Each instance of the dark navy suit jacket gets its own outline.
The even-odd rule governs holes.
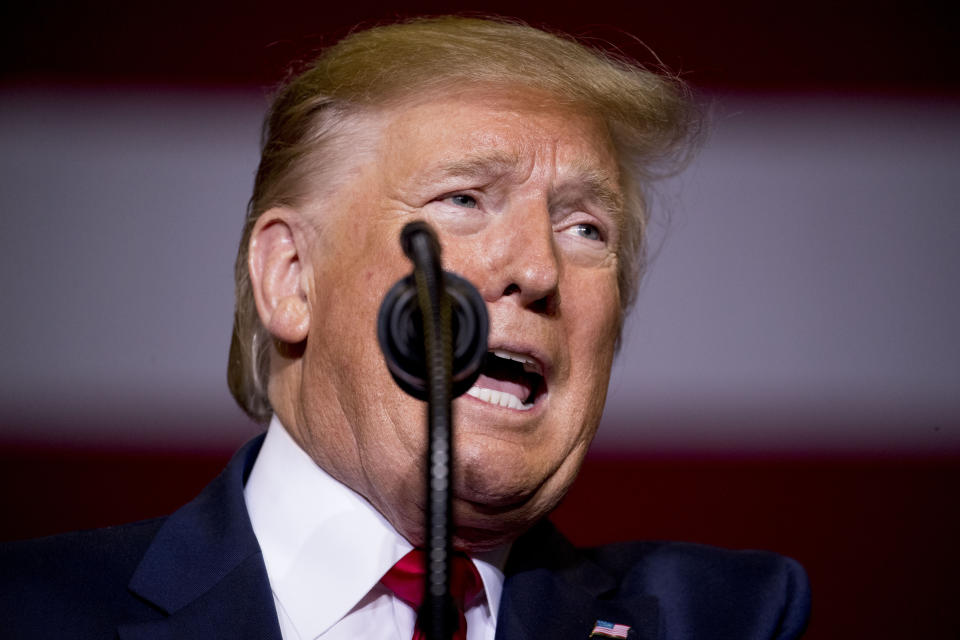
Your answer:
[[[168,517],[123,526],[8,544],[0,548],[0,638],[41,639],[201,640],[224,639],[280,640],[279,626],[262,556],[247,514],[241,490],[262,442],[259,438],[242,448],[223,472],[196,499]],[[803,632],[809,612],[809,589],[803,569],[793,561],[765,552],[734,552],[696,545],[672,543],[629,543],[584,550],[575,548],[545,521],[516,541],[507,564],[496,640],[587,639],[598,619],[631,626],[630,638],[640,640],[796,638]]]

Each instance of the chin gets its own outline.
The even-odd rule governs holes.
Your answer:
[[[485,451],[486,455],[478,455],[474,452],[460,450],[457,455],[459,467],[456,473],[454,504],[454,515],[456,526],[455,547],[471,551],[482,551],[513,540],[547,515],[558,503],[572,482],[575,473],[570,473],[564,464],[542,467],[515,453],[517,448],[513,446],[513,456],[501,451],[497,452]]]
[[[522,445],[475,435],[456,442],[455,458],[456,462],[454,489],[456,498],[477,505],[479,509],[504,510],[521,507],[527,503],[556,469],[532,458]]]

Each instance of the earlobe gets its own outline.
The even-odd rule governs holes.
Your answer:
[[[265,328],[277,339],[287,343],[296,344],[305,340],[309,331],[310,315],[307,297],[302,278],[304,263],[298,249],[294,211],[283,208],[276,208],[264,212],[257,221],[250,237],[248,265],[252,288],[259,316]]]

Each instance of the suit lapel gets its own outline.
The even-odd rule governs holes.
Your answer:
[[[658,634],[659,610],[657,599],[645,593],[621,593],[616,579],[580,553],[547,522],[542,522],[515,543],[505,572],[506,576],[498,617],[496,640],[532,640],[546,638],[561,640],[587,640],[598,619],[631,626],[629,640],[655,640]]]
[[[169,517],[159,530],[130,581],[129,589],[162,616],[156,620],[120,625],[118,635],[121,640],[206,640],[218,638],[245,640],[282,640],[263,559],[246,511],[242,489],[262,442],[262,436],[240,450],[222,473],[196,499]],[[496,640],[580,640],[588,638],[597,619],[631,626],[629,640],[656,640],[659,621],[657,598],[644,593],[622,593],[615,578],[580,553],[547,522],[543,521],[515,542],[505,572],[506,576],[498,618]]]
[[[122,640],[200,639],[221,638],[280,639],[279,627],[263,559],[247,514],[242,489],[262,442],[262,437],[249,443],[236,454],[227,467],[196,499],[170,516],[156,535],[129,583],[130,590],[165,616],[159,620],[119,626],[118,634]]]

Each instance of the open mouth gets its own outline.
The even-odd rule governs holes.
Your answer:
[[[506,351],[495,349],[488,352],[479,377],[467,393],[481,401],[507,408],[524,411],[534,408],[537,398],[545,392],[545,381],[541,365],[535,360],[527,356]]]

